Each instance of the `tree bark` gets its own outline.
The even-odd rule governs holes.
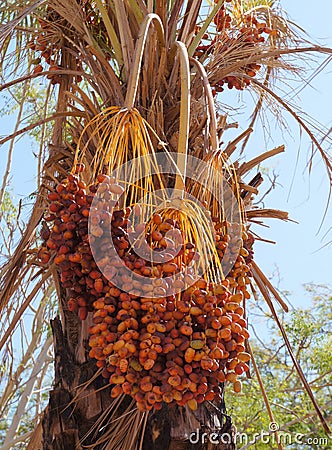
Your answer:
[[[172,450],[236,450],[235,441],[235,428],[232,424],[230,417],[224,414],[213,405],[209,403],[200,405],[195,413],[187,408],[170,407],[165,406],[161,411],[156,411],[150,414],[144,440],[144,450],[159,450],[163,449]]]
[[[63,321],[58,317],[51,322],[54,340],[54,349],[55,359],[54,364],[55,374],[53,388],[50,393],[49,403],[43,418],[43,450],[81,450],[88,445],[97,450],[104,448],[103,444],[95,444],[96,440],[107,431],[107,425],[101,432],[98,428],[88,435],[90,431],[104,412],[108,410],[111,404],[110,388],[105,383],[101,376],[94,376],[96,371],[95,362],[88,359],[87,354],[87,325],[81,323],[74,313],[64,312]],[[149,413],[143,440],[142,450],[235,450],[234,438],[235,430],[229,417],[223,413],[223,405],[214,405],[210,403],[204,403],[194,412],[186,408],[170,407],[165,405],[162,410]],[[128,396],[115,414],[120,415],[130,404],[131,400]],[[86,383],[84,390],[80,388]],[[134,407],[131,412],[136,412]]]
[[[64,331],[60,320],[57,316],[51,323],[54,338],[55,370],[54,386],[50,393],[49,403],[43,419],[43,450],[56,450],[83,449],[79,441],[89,430],[103,410],[109,405],[111,400],[109,392],[104,393],[97,392],[104,385],[98,376],[84,391],[77,399],[78,388],[92,378],[96,370],[94,362],[87,360],[81,362],[77,361],[77,355],[80,350],[79,346],[78,333],[76,338],[72,335],[72,342],[70,343],[68,332]],[[79,332],[81,327],[78,318],[76,328]],[[76,317],[72,316],[73,322]]]

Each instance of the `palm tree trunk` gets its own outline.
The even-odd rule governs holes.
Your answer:
[[[55,375],[53,388],[50,392],[49,403],[43,419],[43,450],[54,450],[81,449],[80,440],[89,430],[99,415],[110,402],[110,396],[105,393],[96,392],[101,386],[98,378],[86,388],[82,397],[78,400],[74,400],[79,386],[91,378],[95,371],[94,362],[86,360],[80,363],[76,357],[80,350],[78,339],[71,340],[70,331],[68,327],[63,328],[63,324],[58,317],[51,322],[54,340],[55,366]],[[81,327],[77,319],[76,330],[80,330]],[[74,324],[70,322],[69,327]]]
[[[162,449],[175,450],[235,450],[235,429],[231,422],[231,417],[223,415],[213,407],[203,404],[198,409],[195,414],[188,409],[168,409],[167,407],[150,415],[144,441],[144,450],[158,450]],[[223,419],[220,424],[221,416]],[[201,420],[198,420],[200,416]]]

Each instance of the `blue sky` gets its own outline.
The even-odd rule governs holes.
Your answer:
[[[263,238],[276,241],[276,245],[255,241],[255,258],[257,263],[269,277],[273,279],[273,284],[281,290],[290,292],[289,300],[295,307],[308,305],[309,301],[303,288],[304,283],[328,284],[332,281],[330,265],[331,256],[331,245],[326,245],[332,238],[332,229],[328,232],[332,224],[331,206],[321,226],[327,202],[330,184],[320,157],[316,156],[313,161],[313,165],[310,175],[307,166],[311,149],[311,141],[289,114],[284,111],[284,118],[286,122],[286,129],[282,131],[276,124],[275,118],[270,114],[264,119],[265,135],[261,123],[257,121],[255,130],[247,145],[246,158],[250,159],[258,154],[285,143],[286,151],[266,162],[264,168],[278,175],[276,188],[264,199],[265,207],[289,211],[289,217],[299,223],[287,222],[271,219],[264,221],[269,228],[256,226],[252,229]],[[297,1],[283,2],[291,19],[308,32],[311,40],[318,44],[332,47],[332,30],[330,24],[332,13],[332,3],[327,0],[317,0],[314,9],[312,3]],[[332,100],[331,77],[332,63],[314,78],[294,101],[300,108],[328,128],[332,127],[332,117],[331,108]],[[237,98],[240,111],[244,105],[251,103],[250,95],[240,93]],[[270,186],[267,180],[260,188],[261,193]],[[285,89],[293,97],[291,86],[299,87],[290,81],[290,87]],[[241,131],[247,128],[248,122],[241,123]],[[312,72],[310,72],[303,77],[308,80]],[[311,63],[311,67],[315,68],[319,65]],[[226,103],[231,101],[228,93]],[[226,133],[223,138],[228,141]],[[240,133],[236,130],[234,136]],[[304,63],[300,60],[299,65]],[[323,58],[318,61],[323,62]],[[238,119],[235,114],[234,119]]]
[[[293,119],[285,114],[288,124],[286,133],[281,133],[270,120],[274,139],[266,143],[261,132],[256,132],[248,145],[249,159],[257,154],[281,144],[286,143],[286,152],[293,154],[292,158],[284,154],[276,157],[268,163],[269,169],[279,174],[278,187],[266,198],[266,206],[289,211],[290,217],[300,223],[286,223],[273,220],[266,221],[270,228],[255,228],[263,238],[276,240],[277,244],[256,243],[255,251],[257,264],[270,276],[274,276],[274,281],[280,289],[292,291],[291,301],[296,306],[306,304],[307,300],[304,296],[303,283],[311,282],[320,283],[328,283],[332,280],[330,274],[331,246],[319,249],[332,238],[332,231],[328,237],[323,237],[331,225],[331,209],[326,217],[321,231],[317,233],[322,219],[328,194],[329,183],[319,158],[315,157],[313,170],[310,175],[305,167],[310,149],[310,141],[299,129]],[[318,0],[314,3],[297,0],[283,2],[291,18],[305,29],[316,42],[332,47],[332,33],[330,23],[332,15],[332,3],[327,0]],[[301,107],[327,127],[332,126],[331,106],[332,102],[331,75],[331,64],[301,93]],[[35,188],[35,177],[36,169],[31,160],[31,151],[37,149],[24,137],[16,145],[14,153],[11,186],[17,199],[28,196]],[[14,120],[1,117],[1,136],[13,130]],[[0,149],[0,176],[3,172],[6,158],[5,146]],[[239,97],[240,104],[248,100]],[[299,159],[296,165],[296,159],[299,151]]]
[[[300,223],[297,224],[270,220],[270,229],[262,230],[261,234],[267,238],[271,238],[277,241],[277,245],[272,245],[261,243],[256,243],[256,261],[271,275],[279,266],[279,275],[275,279],[276,283],[280,277],[280,288],[292,291],[291,301],[294,305],[299,306],[306,302],[301,285],[308,282],[323,283],[331,283],[331,271],[330,267],[331,253],[331,245],[321,249],[322,246],[332,239],[332,230],[327,237],[323,237],[332,225],[331,207],[318,234],[318,232],[323,216],[329,191],[329,181],[326,175],[325,169],[319,157],[315,158],[310,176],[306,167],[310,150],[310,141],[306,135],[300,133],[299,128],[294,121],[286,113],[289,129],[289,135],[280,136],[280,133],[276,133],[275,145],[286,143],[286,150],[295,156],[291,159],[281,155],[271,162],[271,167],[280,175],[278,181],[283,186],[278,186],[267,199],[266,204],[272,207],[289,211],[290,217]],[[332,48],[332,31],[331,27],[332,3],[327,0],[318,0],[314,3],[296,0],[284,2],[290,16],[295,22],[299,24],[318,42]],[[330,64],[313,81],[311,85],[301,92],[300,107],[328,128],[332,127],[332,105],[331,75],[332,65]],[[296,155],[299,150],[299,160],[296,166]]]

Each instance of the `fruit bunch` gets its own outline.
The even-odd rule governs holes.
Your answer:
[[[241,384],[236,377],[249,369],[248,362],[250,358],[245,351],[244,343],[248,333],[243,315],[243,309],[239,304],[243,296],[240,291],[236,294],[229,294],[227,287],[228,281],[213,291],[208,289],[206,282],[202,278],[180,295],[149,298],[133,296],[114,288],[105,296],[94,302],[95,312],[93,316],[94,325],[89,328],[91,350],[89,355],[97,360],[97,366],[103,368],[102,374],[114,385],[111,395],[115,397],[123,393],[130,395],[135,399],[140,410],[160,409],[162,402],[177,404],[181,406],[187,404],[193,409],[197,409],[197,403],[220,398],[221,389],[220,384],[226,381],[233,382],[235,392],[241,391]]]
[[[230,15],[227,13],[225,5],[222,5],[216,14],[214,18],[214,23],[216,27],[217,32],[224,32],[226,29],[230,29],[232,20]]]
[[[35,54],[32,62],[35,66],[32,73],[39,73],[44,71],[44,67],[50,72],[47,77],[53,85],[61,83],[62,75],[57,72],[65,67],[60,66],[61,52],[60,50],[63,44],[61,25],[64,25],[55,10],[48,6],[45,19],[39,18],[38,20],[39,28],[36,32],[33,39],[28,42],[28,46]],[[82,63],[80,59],[76,57],[76,70],[82,70]],[[82,75],[75,75],[76,82],[80,82],[82,79]]]
[[[53,72],[55,73],[47,76],[51,81],[52,84],[60,83],[61,77],[57,74],[55,72],[61,68],[55,63],[59,59],[60,39],[60,35],[58,35],[52,23],[47,20],[41,19],[37,19],[40,27],[35,36],[34,39],[28,42],[28,47],[35,52],[35,56],[32,61],[35,65],[33,73],[41,73],[44,69],[42,62],[49,66],[49,70]]]
[[[265,38],[262,34],[267,34],[271,36],[276,36],[278,31],[270,29],[265,22],[261,22],[252,14],[245,15],[243,19],[242,26],[237,26],[235,30],[231,27],[232,19],[227,10],[225,3],[220,8],[214,18],[214,23],[218,34],[210,43],[196,47],[195,55],[197,58],[217,52],[218,54],[227,53],[232,48],[236,51],[242,52],[246,51],[247,58],[249,49],[251,53],[255,53],[255,47],[260,44],[265,42]],[[234,88],[238,90],[242,90],[250,85],[250,81],[247,77],[231,76],[227,76],[212,83],[213,91],[214,95],[224,90],[224,84],[230,89]],[[245,64],[237,70],[249,77],[255,77],[261,66],[255,63]],[[205,39],[209,36],[205,34]]]
[[[197,404],[209,400],[220,399],[222,382],[233,382],[234,392],[242,390],[238,376],[249,370],[250,355],[245,352],[245,341],[249,336],[241,302],[249,296],[248,290],[250,268],[245,260],[250,256],[241,237],[241,225],[214,220],[216,247],[220,260],[229,253],[240,251],[231,271],[222,282],[216,285],[196,276],[193,265],[200,257],[194,243],[188,241],[175,216],[166,210],[154,215],[147,223],[142,222],[139,206],[120,208],[119,203],[123,189],[115,180],[103,174],[98,175],[95,183],[87,187],[79,175],[84,168],[78,164],[75,174],[71,174],[57,186],[55,191],[49,194],[49,214],[45,219],[51,227],[44,227],[43,234],[44,243],[39,251],[39,257],[44,264],[52,259],[59,269],[61,282],[68,291],[68,309],[77,311],[82,320],[92,311],[92,324],[89,328],[91,350],[89,356],[94,358],[103,375],[112,385],[111,396],[116,397],[124,393],[135,399],[140,410],[160,409],[163,401],[169,404],[187,405],[195,411]],[[243,239],[249,237],[243,232]]]
[[[263,33],[273,35],[276,33],[268,27],[266,23],[260,22],[252,15],[246,15],[244,21],[243,26],[238,29],[236,37],[231,36],[227,31],[230,27],[231,19],[229,15],[225,13],[225,23],[220,27],[220,19],[216,15],[217,21],[216,23],[217,31],[221,31],[220,43],[221,45],[220,51],[226,50],[231,46],[241,49],[252,49],[253,53],[256,45],[266,42]],[[223,87],[226,83],[229,89],[234,88],[238,90],[242,90],[250,84],[250,80],[248,78],[244,78],[232,76],[228,76],[214,83],[215,92],[219,92],[223,91]],[[261,66],[255,63],[246,64],[238,70],[250,77],[255,77]]]
[[[95,183],[87,187],[77,174],[84,170],[84,165],[77,165],[76,174],[71,174],[56,186],[56,190],[48,195],[49,207],[48,215],[44,217],[45,222],[43,226],[42,235],[43,243],[38,252],[38,256],[43,264],[47,264],[51,259],[58,268],[62,285],[68,292],[68,310],[77,312],[82,321],[87,317],[88,312],[93,310],[92,304],[107,288],[107,280],[100,272],[91,252],[88,221],[92,202],[101,180],[104,176],[100,175]],[[117,192],[123,188],[115,184],[110,188]]]

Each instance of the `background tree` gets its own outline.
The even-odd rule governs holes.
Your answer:
[[[275,421],[280,429],[280,438],[285,445],[290,448],[328,448],[331,442],[317,422],[316,412],[312,408],[311,403],[304,392],[297,374],[290,359],[283,340],[268,312],[253,306],[252,313],[258,316],[250,321],[258,323],[263,319],[270,331],[266,336],[258,338],[255,330],[253,330],[251,342],[257,365],[269,399],[273,408]],[[311,284],[305,286],[306,292],[311,296],[311,302],[307,307],[294,310],[283,318],[285,328],[289,335],[292,346],[317,399],[321,405],[327,421],[331,422],[331,354],[329,350],[331,339],[331,292],[330,287]],[[252,379],[245,380],[243,392],[238,396],[226,395],[226,401],[231,415],[236,418],[238,431],[248,435],[238,438],[238,448],[267,448],[267,443],[261,443],[261,429],[266,433],[271,433],[269,420],[265,413],[259,384],[255,374]],[[295,442],[296,433],[303,435],[302,444]],[[259,333],[259,326],[255,325]],[[254,433],[259,433],[255,438]]]
[[[230,431],[221,396],[215,404],[206,402],[196,411],[162,408],[161,412],[148,414],[138,411],[128,397],[111,400],[109,387],[96,374],[95,364],[88,355],[88,327],[67,306],[68,293],[59,276],[59,266],[37,257],[38,235],[37,230],[48,204],[47,195],[73,168],[77,148],[85,152],[77,154],[87,166],[91,182],[96,164],[117,157],[119,164],[133,157],[133,147],[119,146],[113,152],[97,139],[105,124],[98,122],[96,134],[86,135],[99,113],[109,107],[125,107],[130,111],[134,105],[148,125],[153,148],[178,150],[178,142],[193,155],[211,161],[218,154],[219,168],[241,199],[246,224],[268,217],[287,219],[286,213],[269,209],[251,209],[251,200],[261,182],[261,174],[253,172],[260,162],[283,151],[283,147],[278,147],[245,163],[229,164],[229,157],[236,159],[236,147],[241,143],[243,153],[253,126],[265,100],[275,108],[283,108],[295,118],[311,138],[331,176],[331,161],[321,145],[319,133],[277,94],[272,82],[282,78],[282,73],[295,71],[288,56],[319,52],[329,54],[331,50],[309,44],[294,31],[274,2],[217,2],[208,8],[201,2],[147,2],[131,0],[108,3],[52,0],[48,2],[24,3],[19,7],[9,2],[0,10],[3,25],[1,29],[2,89],[17,107],[17,123],[13,133],[0,139],[0,144],[10,143],[0,200],[8,199],[6,192],[15,138],[31,131],[39,138],[39,186],[31,215],[23,229],[4,231],[5,248],[0,301],[3,336],[0,346],[4,353],[2,408],[7,418],[4,448],[11,448],[17,442],[29,442],[29,448],[66,449],[89,445],[95,448],[177,448],[189,446],[185,441],[193,428],[222,431],[224,426]],[[213,99],[222,98],[224,88],[251,89],[257,96],[257,105],[249,128],[219,152],[219,142],[230,125],[221,110],[215,113]],[[50,338],[48,324],[57,307],[53,302],[56,290],[60,316],[51,322],[54,340],[55,375],[46,412],[41,411],[41,393],[48,380]],[[286,309],[284,302],[255,263],[251,263],[251,275],[283,331],[272,302],[273,297]],[[22,416],[28,423],[30,398],[35,409],[36,427],[22,423]],[[36,81],[45,76],[51,82],[44,92],[38,92]],[[14,359],[12,345],[21,338],[20,362]],[[182,60],[190,56],[190,72],[182,69],[180,82],[179,71]],[[327,426],[317,404],[310,396],[326,430]],[[190,101],[185,89],[186,82],[190,81]],[[15,237],[19,242],[14,251],[11,239]],[[272,421],[272,410],[266,400],[266,406]],[[4,211],[7,215],[14,209],[9,205]],[[31,333],[21,326],[26,325],[31,326]],[[307,391],[312,392],[301,375]],[[196,188],[187,182],[187,190]],[[45,226],[38,231],[45,236]],[[32,309],[33,319],[28,320]]]

